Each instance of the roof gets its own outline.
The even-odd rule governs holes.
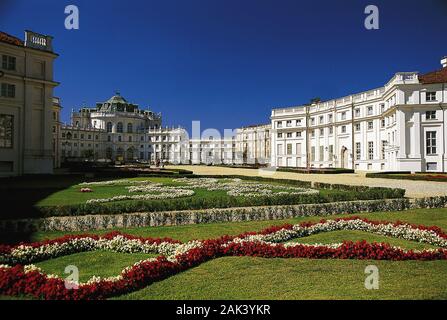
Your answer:
[[[120,93],[117,93],[117,94],[113,96],[108,100],[106,101],[109,103],[119,103],[126,104],[127,102],[123,97],[118,94]]]
[[[445,83],[447,83],[447,69],[446,67],[439,70],[427,73],[423,75],[419,75],[419,79],[420,83],[425,84]]]
[[[1,31],[0,32],[0,42],[3,42],[8,43],[13,45],[22,46],[24,45],[24,42],[20,39],[18,38]]]

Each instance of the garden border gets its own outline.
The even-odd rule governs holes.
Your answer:
[[[152,212],[142,212],[122,214],[91,215],[77,216],[63,216],[33,219],[4,220],[0,222],[0,231],[15,232],[58,231],[80,231],[135,227],[151,227],[196,224],[266,220],[278,220],[298,217],[315,216],[327,216],[339,214],[350,214],[366,212],[401,211],[419,208],[436,208],[447,207],[447,196],[439,197],[416,199],[401,198],[395,199],[366,200],[356,201],[326,203],[274,206],[264,206],[229,208],[222,208],[195,210]]]

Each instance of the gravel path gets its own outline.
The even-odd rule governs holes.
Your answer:
[[[179,168],[193,171],[195,174],[204,175],[208,174],[213,175],[235,175],[258,176],[269,177],[281,179],[290,179],[306,181],[332,183],[352,185],[364,185],[374,187],[379,187],[402,188],[406,189],[406,196],[416,198],[432,196],[447,195],[447,182],[416,181],[408,180],[383,179],[379,178],[366,178],[364,173],[342,174],[305,174],[286,172],[272,172],[267,170],[247,169],[242,169],[207,166],[189,166],[169,166],[172,168]]]

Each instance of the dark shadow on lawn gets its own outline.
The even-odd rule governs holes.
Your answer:
[[[37,175],[16,177],[0,178],[0,201],[2,208],[0,215],[0,220],[20,219],[29,218],[41,218],[42,214],[36,206],[37,203],[54,193],[68,188],[86,180],[84,174],[68,174],[66,175]],[[15,243],[23,241],[30,241],[32,233],[14,233],[7,230],[0,232],[0,243]]]

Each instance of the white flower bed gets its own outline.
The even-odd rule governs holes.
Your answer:
[[[79,185],[84,186],[101,186],[120,185],[124,184],[133,185],[144,184],[153,183],[149,180],[136,180],[122,179],[119,179],[115,180],[102,181],[92,182],[84,182],[79,184]]]
[[[193,179],[183,178],[179,178],[172,181],[187,184],[179,186],[168,186],[161,183],[155,183],[148,180],[139,180],[141,181],[123,179],[117,180],[93,182],[86,182],[79,184],[82,186],[100,186],[130,184],[125,187],[129,193],[143,193],[139,195],[131,195],[127,194],[119,195],[108,198],[91,199],[86,201],[87,204],[98,203],[102,203],[127,200],[146,200],[169,199],[191,196],[195,194],[194,190],[199,188],[214,191],[221,190],[226,191],[229,196],[255,197],[266,196],[274,196],[287,194],[292,195],[299,195],[318,194],[319,190],[308,189],[284,185],[275,185],[251,182],[238,179],[195,178]]]
[[[297,195],[314,194],[318,194],[319,190],[308,189],[284,185],[275,185],[264,183],[259,183],[240,180],[242,179],[226,179],[204,178],[181,178],[172,180],[176,182],[184,183],[188,186],[182,186],[179,188],[203,188],[212,191],[220,190],[227,191],[227,194],[231,196],[255,197],[264,196],[274,196],[286,194]]]
[[[259,234],[255,235],[249,235],[243,239],[250,241],[260,241],[272,243],[278,243],[288,241],[292,239],[304,237],[323,232],[337,231],[342,230],[352,230],[363,231],[380,235],[428,244],[445,248],[447,248],[447,239],[441,237],[433,231],[414,228],[411,225],[405,224],[395,226],[391,223],[383,224],[375,224],[364,221],[360,219],[352,220],[329,220],[323,223],[318,223],[308,227],[302,227],[298,224],[294,225],[291,229],[282,229],[276,232],[264,235]]]

